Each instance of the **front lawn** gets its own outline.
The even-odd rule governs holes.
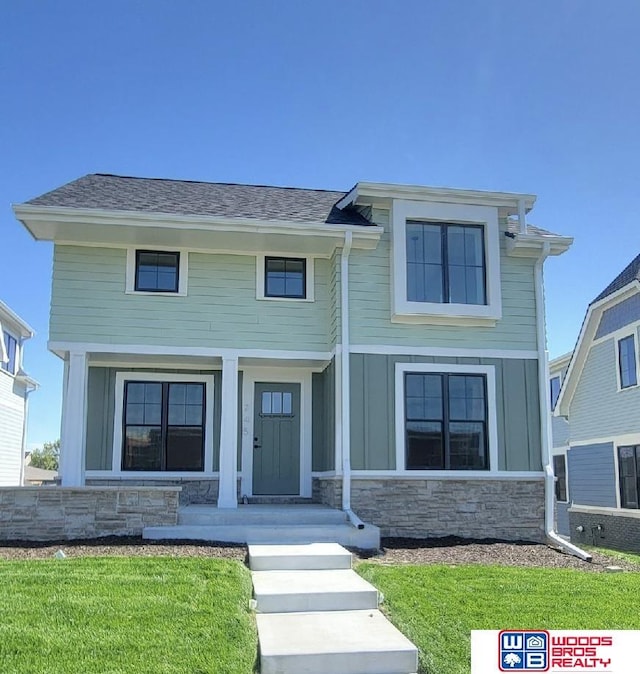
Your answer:
[[[387,566],[375,563],[362,563],[356,567],[359,573],[385,594],[385,602],[381,607],[396,626],[420,648],[420,673],[425,674],[468,674],[470,667],[470,629],[640,629],[640,573],[592,573],[572,570],[483,566]]]
[[[111,673],[250,674],[255,664],[257,643],[254,621],[248,607],[251,590],[250,573],[239,561],[187,558],[69,558],[64,560],[49,560],[0,562],[0,672],[32,674]]]

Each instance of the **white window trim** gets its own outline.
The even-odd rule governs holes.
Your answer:
[[[163,479],[189,477],[218,477],[218,472],[212,471],[214,449],[213,445],[214,433],[214,375],[199,375],[187,373],[182,374],[156,373],[128,371],[129,372],[116,372],[115,391],[114,425],[112,456],[112,472],[103,471],[99,472],[100,476],[127,477],[134,477],[149,479],[158,478]],[[144,471],[122,470],[123,413],[124,409],[124,384],[128,381],[176,382],[200,382],[205,383],[206,397],[205,406],[204,471]],[[91,471],[91,476],[95,475],[98,471]]]
[[[266,254],[261,254],[256,256],[256,299],[260,300],[282,302],[314,302],[314,281],[315,277],[314,268],[314,257],[305,255],[297,255],[290,253],[270,253]],[[277,297],[265,296],[265,261],[266,257],[277,257],[293,259],[305,259],[305,278],[306,298]]]
[[[125,294],[167,297],[186,296],[188,288],[188,258],[189,254],[188,250],[169,247],[158,246],[144,247],[146,246],[127,247],[126,276]],[[178,292],[160,292],[135,290],[136,266],[136,251],[139,250],[165,252],[179,252],[178,287]]]
[[[622,392],[635,389],[640,385],[639,352],[638,335],[636,331],[628,331],[625,333],[621,333],[615,337],[615,363],[617,390],[618,392]],[[622,387],[620,367],[620,342],[629,337],[633,337],[634,342],[634,346],[636,377],[636,384],[626,387]]]
[[[4,339],[4,329],[0,320],[0,363],[3,364],[8,362],[8,355],[5,344]]]
[[[409,472],[416,475],[434,477],[444,477],[454,475],[460,478],[472,478],[480,476],[495,476],[500,474],[498,467],[498,440],[495,372],[495,366],[475,365],[463,365],[440,363],[435,364],[423,363],[396,363],[395,374],[395,431],[396,453],[396,473],[403,473]],[[406,449],[405,444],[405,412],[404,379],[405,373],[471,374],[481,374],[486,376],[487,392],[487,422],[489,470],[407,470],[405,464]]]
[[[11,372],[0,366],[0,373],[14,378],[22,366],[22,343],[21,338],[12,331],[5,327],[0,323],[0,363],[4,364],[9,362],[9,357],[4,340],[4,332],[8,333],[16,342],[16,348],[14,366],[14,371]]]
[[[473,323],[493,324],[502,317],[501,293],[499,226],[497,209],[493,207],[394,200],[391,211],[392,235],[392,322],[430,323],[435,322],[454,325],[466,325]],[[407,301],[406,221],[414,219],[435,222],[457,223],[483,226],[484,234],[486,289],[487,305],[474,305]]]

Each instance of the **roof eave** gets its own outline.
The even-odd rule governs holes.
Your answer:
[[[32,327],[16,314],[10,307],[0,300],[0,323],[10,323],[17,328],[21,338],[26,339],[31,338],[36,334]]]
[[[539,253],[548,243],[549,247],[549,255],[556,256],[563,254],[570,248],[574,241],[573,237],[567,237],[559,235],[547,234],[528,233],[509,233],[507,240],[507,254],[514,256],[521,256],[530,257],[539,255]]]

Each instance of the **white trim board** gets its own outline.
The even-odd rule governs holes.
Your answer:
[[[350,344],[350,353],[379,355],[418,356],[435,357],[459,357],[505,359],[516,359],[537,360],[539,354],[534,350],[519,350],[471,348],[438,347],[426,346],[387,345]]]
[[[487,419],[488,451],[489,467],[488,471],[471,471],[461,470],[439,471],[447,475],[456,475],[460,477],[468,477],[475,472],[484,475],[491,472],[498,473],[498,442],[495,373],[495,366],[418,363],[406,363],[396,363],[395,370],[395,416],[396,472],[401,465],[400,471],[413,473],[417,472],[404,470],[406,453],[405,442],[405,412],[404,379],[405,373],[469,374],[482,374],[486,376],[487,394]],[[434,475],[437,471],[423,471],[429,475]]]

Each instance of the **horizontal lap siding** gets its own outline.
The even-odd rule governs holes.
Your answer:
[[[392,323],[390,319],[391,315],[391,234],[386,212],[374,210],[374,220],[386,228],[376,251],[352,251],[350,260],[351,338],[353,344],[382,344],[412,346],[445,346],[466,348],[519,349],[536,350],[536,328],[534,274],[534,259],[508,257],[505,253],[505,237],[501,234],[501,249],[502,318],[495,327],[455,327],[439,325],[415,325]]]
[[[552,422],[553,447],[566,447],[569,443],[570,430],[568,421],[562,417],[557,417],[553,416]]]
[[[571,447],[568,453],[568,463],[569,495],[573,505],[586,505],[606,507],[617,507],[614,450],[612,442],[591,445]]]
[[[353,470],[395,470],[395,363],[424,363],[486,365],[495,367],[499,469],[516,471],[541,470],[539,400],[538,395],[537,362],[533,360],[462,358],[455,359],[435,357],[351,354],[351,461]]]
[[[593,439],[640,432],[640,386],[621,391],[617,391],[617,359],[615,351],[615,342],[612,338],[591,347],[583,369],[571,404],[569,416],[570,421],[571,443]]]
[[[50,340],[127,344],[302,350],[325,350],[329,347],[330,321],[329,282],[331,265],[329,260],[315,259],[315,302],[256,301],[256,262],[253,256],[189,253],[188,295],[172,297],[125,294],[126,251],[122,249],[68,246],[55,246],[50,333]]]
[[[20,484],[20,476],[22,445],[22,439],[24,415],[24,386],[17,383],[13,377],[0,373],[0,486],[16,486]]]

